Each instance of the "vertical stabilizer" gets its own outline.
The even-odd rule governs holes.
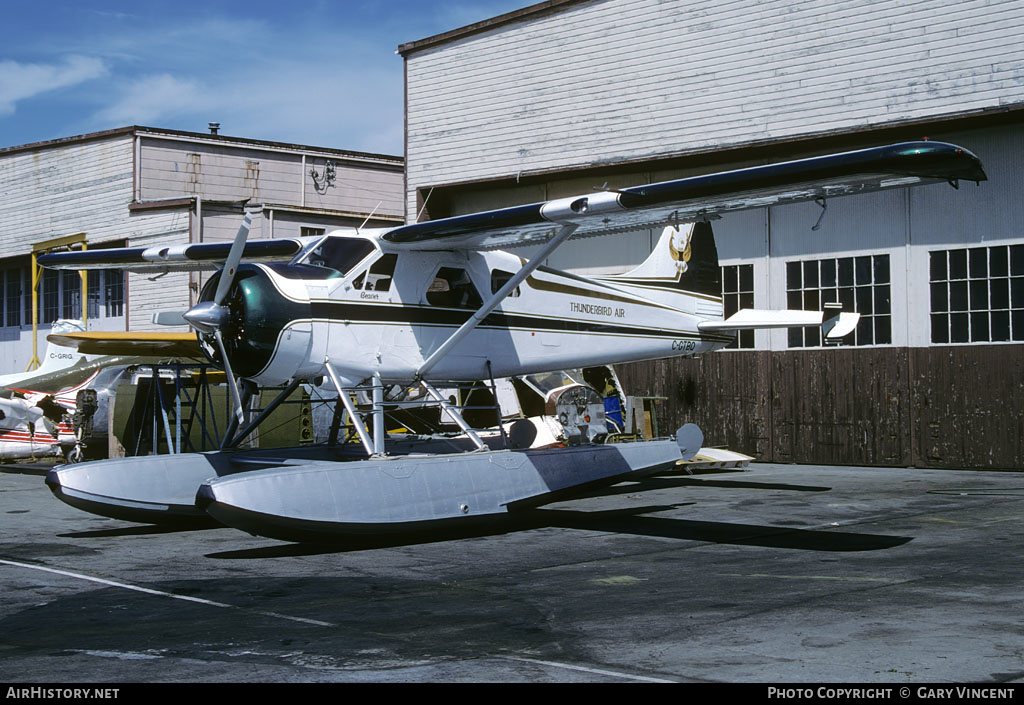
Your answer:
[[[30,373],[33,377],[67,368],[76,364],[81,360],[85,360],[85,356],[73,348],[57,345],[49,341],[39,368]],[[50,334],[62,334],[85,331],[85,327],[81,320],[70,320],[63,319],[53,322]]]
[[[623,274],[602,278],[610,281],[641,286],[649,286],[698,293],[716,297],[721,296],[721,272],[712,228],[710,222],[699,222],[665,227],[657,243],[648,258],[636,268]]]

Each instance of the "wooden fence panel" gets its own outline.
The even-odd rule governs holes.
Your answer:
[[[905,349],[875,348],[858,350],[851,349],[772,352],[772,408],[774,457],[776,461],[827,464],[905,466],[911,463],[909,425],[909,395],[907,381],[907,353]]]
[[[1024,469],[1024,349],[1018,345],[992,345],[988,346],[954,346],[912,349],[910,353],[911,389],[915,413],[913,448],[913,463],[921,467],[1007,469]]]
[[[750,455],[767,462],[772,460],[770,409],[770,353],[762,351],[740,352],[725,351],[692,359],[676,358],[617,366],[616,370],[628,394],[666,397],[659,407],[659,423],[664,434],[689,421],[698,424],[705,433],[705,446],[721,446]]]
[[[1020,345],[917,347],[787,351],[725,351],[693,359],[671,359],[624,365],[617,368],[628,393],[666,397],[658,413],[663,434],[689,421],[704,429],[706,445],[722,445],[767,462],[1024,470],[1024,350]]]

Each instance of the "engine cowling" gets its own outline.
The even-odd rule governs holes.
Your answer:
[[[280,384],[301,375],[310,362],[311,329],[311,308],[307,289],[303,281],[321,273],[321,269],[299,265],[265,265],[243,264],[239,268],[222,303],[228,313],[219,327],[228,360],[235,375],[251,379],[262,384]],[[197,335],[206,356],[216,365],[223,367],[220,351],[212,333],[197,330]],[[218,272],[207,281],[200,294],[200,302],[212,301],[221,273]]]

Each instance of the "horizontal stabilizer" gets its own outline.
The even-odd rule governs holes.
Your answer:
[[[743,309],[723,321],[703,321],[698,324],[698,329],[702,332],[727,331],[821,326],[827,341],[836,341],[853,332],[860,318],[860,313],[840,312],[826,320],[822,311]]]
[[[818,326],[822,325],[824,314],[820,311],[783,310],[744,309],[722,321],[703,321],[698,324],[698,328],[701,332],[764,329]]]
[[[848,312],[840,312],[839,314],[825,321],[822,325],[822,331],[827,341],[836,341],[853,332],[859,322],[860,314]]]

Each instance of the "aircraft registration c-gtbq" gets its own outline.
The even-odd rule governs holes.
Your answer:
[[[331,384],[351,417],[357,417],[348,393],[363,384],[372,386],[374,403],[370,428],[354,423],[367,461],[343,465],[328,458],[272,457],[255,467],[230,449],[187,459],[183,456],[107,461],[54,471],[47,482],[68,503],[102,514],[145,521],[197,516],[201,508],[224,523],[282,538],[316,538],[494,517],[526,504],[536,505],[577,488],[654,472],[680,459],[679,445],[671,441],[597,445],[553,451],[490,451],[434,386],[440,382],[517,376],[546,371],[706,353],[727,346],[741,329],[820,325],[827,341],[853,332],[858,314],[840,312],[744,310],[723,321],[720,270],[710,221],[723,213],[931,183],[986,180],[979,158],[957,145],[922,140],[590,194],[383,229],[342,229],[320,237],[246,241],[253,207],[249,206],[234,242],[53,253],[38,258],[42,266],[69,269],[112,267],[145,272],[219,267],[189,311],[161,316],[159,322],[191,324],[209,357],[226,370],[238,419],[242,423],[246,391],[252,385]],[[383,388],[391,384],[418,384],[458,421],[479,453],[421,458],[387,456]],[[541,263],[567,239],[620,233],[662,227],[663,235],[648,259],[634,270],[618,276],[585,277],[544,267]],[[172,474],[180,487],[176,496],[153,494]],[[535,245],[529,260],[502,250]],[[256,419],[224,443],[231,448],[257,423]],[[161,478],[147,477],[141,462],[147,462]],[[187,501],[201,484],[197,501]]]

